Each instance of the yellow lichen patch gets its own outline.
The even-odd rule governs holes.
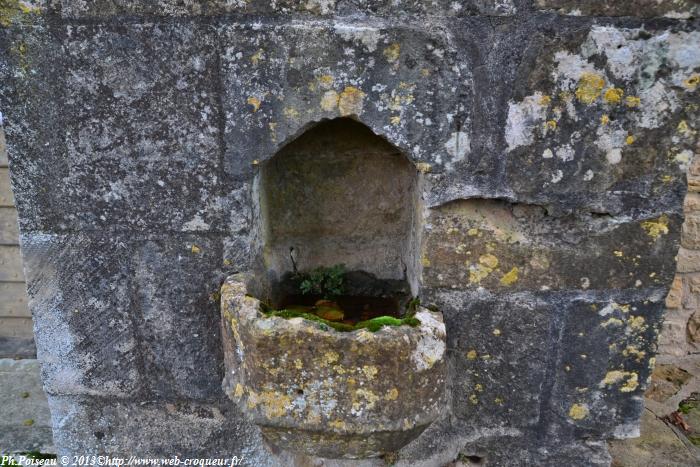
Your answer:
[[[608,124],[610,120],[608,115],[606,114],[605,114],[601,116],[600,121],[602,125],[606,125]]]
[[[399,125],[401,122],[401,117],[399,116],[392,116],[390,119],[390,123],[395,126]]]
[[[632,145],[635,141],[635,137],[632,135],[628,135],[625,141],[627,145]]]
[[[478,392],[483,392],[483,385],[478,383],[475,386],[475,390]]]
[[[276,131],[277,123],[273,122],[268,123],[268,127],[270,131],[270,137],[273,142],[276,142],[277,140]]]
[[[495,269],[498,265],[499,262],[497,257],[491,254],[486,254],[481,256],[480,255],[479,261],[482,265],[486,266],[492,269]]]
[[[548,106],[551,102],[551,97],[547,95],[542,95],[538,103],[542,106]]]
[[[621,392],[631,392],[635,390],[638,386],[639,385],[637,373],[632,372],[625,383],[620,389]]]
[[[613,309],[619,310],[623,312],[624,313],[628,313],[631,307],[629,304],[619,304],[615,302],[614,301],[611,305]]]
[[[518,280],[518,276],[519,270],[517,267],[513,267],[510,271],[503,276],[500,280],[501,285],[508,286],[513,284],[514,283]]]
[[[671,182],[673,180],[673,176],[669,175],[664,175],[661,177],[661,181],[666,184]]]
[[[345,422],[339,419],[335,419],[337,420],[330,421],[329,424],[330,427],[337,431],[344,431],[348,428]]]
[[[556,130],[557,126],[557,122],[554,120],[548,120],[545,124],[546,129],[551,130]]]
[[[623,321],[617,318],[612,317],[607,320],[600,325],[605,328],[612,325],[619,326],[625,325]]]
[[[330,90],[324,93],[322,97],[320,102],[320,106],[323,110],[328,112],[333,111],[337,108],[339,101],[340,97],[336,91]]]
[[[687,79],[683,81],[683,85],[687,88],[691,90],[695,90],[700,82],[700,75],[698,74],[694,74]]]
[[[301,370],[303,367],[303,362],[299,359],[298,358],[294,360],[294,365],[296,369]]]
[[[678,125],[677,127],[677,131],[685,136],[689,136],[692,134],[686,120],[681,120]]]
[[[255,96],[251,96],[247,98],[247,103],[253,107],[253,112],[255,112],[259,109],[261,104],[261,100]]]
[[[589,72],[585,72],[580,77],[575,94],[578,100],[583,103],[589,105],[593,103],[598,99],[605,84],[604,78],[598,74]]]
[[[367,378],[371,380],[375,378],[378,373],[378,369],[376,366],[370,365],[366,365],[362,367],[362,371]]]
[[[634,108],[638,107],[641,103],[641,99],[639,97],[633,96],[626,96],[625,100],[627,107]]]
[[[424,254],[421,258],[421,263],[423,267],[429,267],[431,266],[431,262],[429,258],[425,255]]]
[[[322,89],[327,89],[325,90],[331,89],[334,83],[334,79],[332,75],[327,74],[323,74],[325,75],[322,75],[317,78],[319,85]]]
[[[340,95],[338,105],[341,115],[345,116],[348,115],[358,115],[362,113],[363,109],[365,93],[356,87],[351,86],[347,86]]]
[[[191,253],[196,254],[200,253],[201,252],[201,248],[194,244],[192,244],[190,249]]]
[[[620,388],[620,392],[632,392],[639,386],[638,377],[638,373],[620,370],[613,370],[608,372],[607,372],[600,384],[601,387],[614,385],[623,381],[625,381]]]
[[[485,265],[479,264],[475,264],[470,267],[469,276],[469,283],[474,284],[479,283],[490,274],[493,270]]]
[[[286,414],[286,408],[291,405],[291,399],[288,395],[274,391],[265,391],[260,394],[250,391],[247,405],[250,410],[260,405],[266,416],[270,418],[275,418],[280,417]]]
[[[478,404],[478,398],[476,394],[471,394],[469,397],[469,401],[474,405]]]
[[[391,63],[394,63],[398,61],[400,56],[401,47],[399,43],[393,43],[384,49],[383,54],[387,61]]]
[[[588,407],[584,404],[577,404],[572,405],[568,413],[569,417],[575,420],[581,420],[587,417],[589,413]]]
[[[500,336],[502,332],[501,331],[501,330],[497,328],[492,331],[493,335],[498,337],[499,336]]]
[[[333,366],[333,371],[337,373],[338,374],[342,375],[346,373],[346,369],[342,366],[340,365],[337,365]]]
[[[355,390],[355,395],[365,399],[366,404],[364,404],[365,408],[369,410],[373,409],[380,398],[376,394],[369,390],[362,388]],[[360,401],[356,399],[352,406],[353,411],[357,412],[364,406]]]
[[[25,4],[25,2],[18,0],[4,0],[0,2],[0,26],[9,27],[15,18],[22,14],[41,13],[41,8]]]
[[[614,370],[606,373],[604,378],[601,383],[603,386],[612,385],[617,383],[623,380],[627,376],[627,372],[619,370]]]
[[[250,60],[253,65],[256,66],[258,65],[260,61],[264,59],[263,55],[264,51],[260,48],[256,53],[251,56]]]
[[[475,360],[478,356],[477,351],[473,349],[469,351],[468,351],[466,355],[467,359],[470,360]]]
[[[504,399],[501,397],[497,397],[494,399],[494,403],[498,405],[502,405],[504,403]]]
[[[399,392],[397,388],[393,388],[389,390],[388,390],[385,396],[385,399],[390,401],[397,400],[399,395]]]
[[[622,251],[616,250],[614,251],[613,252],[614,256],[619,257],[623,257],[624,255],[624,253]]]
[[[477,236],[479,232],[480,231],[476,228],[471,228],[467,231],[467,235],[470,236]]]
[[[283,113],[285,117],[291,120],[295,120],[299,119],[300,116],[299,111],[291,107],[287,107],[283,109]]]
[[[239,382],[236,386],[233,394],[235,398],[240,398],[244,393],[244,388]]]
[[[632,316],[627,322],[627,324],[631,330],[636,331],[642,331],[646,328],[645,321],[644,317],[640,316]]]
[[[334,363],[338,361],[340,356],[337,352],[333,351],[327,351],[323,356],[322,361],[324,364],[329,365]]]
[[[641,223],[641,227],[644,229],[648,236],[652,237],[655,240],[659,238],[659,236],[664,235],[669,233],[668,224],[668,217],[665,215],[663,215],[657,219],[653,220],[645,221]]]
[[[432,168],[431,164],[424,162],[419,162],[415,164],[417,170],[422,173],[430,173],[432,169]]]
[[[625,92],[621,89],[617,88],[612,88],[608,88],[605,92],[603,98],[605,102],[612,104],[620,103]]]
[[[646,352],[639,349],[631,345],[628,345],[622,353],[624,357],[631,357],[629,356],[636,358],[636,361],[639,362],[646,356]]]

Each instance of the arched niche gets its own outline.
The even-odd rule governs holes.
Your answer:
[[[329,266],[342,263],[349,270],[365,271],[383,279],[407,279],[413,294],[417,293],[420,204],[418,170],[398,149],[357,121],[346,117],[319,123],[288,144],[260,167],[258,185],[263,264],[269,276],[278,278],[294,269],[289,250],[293,247],[295,261],[300,270],[309,270],[319,266]]]

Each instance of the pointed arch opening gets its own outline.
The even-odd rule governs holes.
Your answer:
[[[402,152],[361,123],[348,118],[340,118],[319,123],[288,144],[261,166],[258,181],[263,266],[273,283],[297,268],[304,270],[343,264],[348,271],[363,271],[383,280],[405,281],[412,294],[417,294],[419,237],[418,223],[420,218],[419,172]]]

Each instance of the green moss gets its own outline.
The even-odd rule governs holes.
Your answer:
[[[344,323],[330,321],[322,318],[312,313],[295,309],[271,310],[266,306],[261,306],[262,312],[269,317],[275,316],[287,319],[296,318],[301,318],[318,323],[323,330],[333,329],[340,332],[349,332],[361,329],[366,329],[371,332],[375,332],[386,326],[396,326],[407,325],[413,327],[420,325],[420,320],[412,316],[401,318],[396,318],[388,316],[381,316],[352,325]]]
[[[39,12],[39,9],[35,7],[30,7],[26,5],[18,0],[0,0],[0,26],[5,27],[9,27],[17,18],[21,18],[25,15]]]
[[[679,411],[683,413],[683,414],[687,414],[692,410],[698,408],[699,405],[700,407],[700,401],[689,399],[690,400],[685,400],[680,403],[679,404]]]

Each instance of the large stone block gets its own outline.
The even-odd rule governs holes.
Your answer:
[[[128,459],[132,456],[140,457],[187,458],[226,458],[230,461],[235,456],[253,465],[271,466],[262,449],[259,434],[250,426],[244,423],[239,412],[231,404],[221,401],[204,405],[187,401],[169,402],[138,402],[86,397],[49,396],[49,404],[54,422],[54,438],[59,456],[83,456],[89,453],[109,453],[112,457],[119,456]]]
[[[50,394],[96,394],[106,396],[134,396],[142,387],[144,374],[140,348],[141,343],[133,311],[134,271],[131,264],[131,249],[127,240],[104,234],[25,234],[21,237],[26,274],[30,308],[33,314],[38,359],[42,362],[42,377],[45,389]]]
[[[457,50],[450,42],[450,36],[441,31],[425,31],[411,28],[358,25],[339,21],[329,25],[303,22],[279,26],[224,25],[221,29],[226,154],[224,170],[234,178],[250,178],[257,166],[314,123],[326,119],[347,116],[358,119],[399,148],[413,161],[447,168],[464,158],[469,152],[469,105],[471,94],[468,84],[471,66],[470,51],[458,59]]]
[[[678,247],[676,235],[681,225],[681,215],[656,213],[651,218],[627,219],[591,214],[575,215],[551,214],[542,206],[483,199],[472,199],[450,203],[430,210],[427,220],[429,227],[425,233],[422,256],[424,284],[431,287],[472,288],[482,287],[500,290],[540,290],[634,288],[669,283],[675,272],[675,263],[672,255]]]
[[[537,9],[554,10],[561,14],[580,16],[628,16],[651,17],[682,18],[690,18],[696,16],[700,11],[696,1],[692,0],[670,0],[666,1],[648,0],[536,0],[535,5]]]
[[[364,14],[403,17],[416,15],[433,17],[438,16],[464,16],[481,14],[499,16],[511,15],[515,13],[515,2],[511,0],[440,0],[428,2],[417,0],[390,1],[386,0],[281,0],[273,2],[265,0],[208,0],[204,1],[184,0],[161,0],[155,1],[143,0],[126,2],[118,0],[92,0],[77,2],[66,0],[58,0],[55,7],[63,18],[106,18],[119,15],[173,16],[177,17],[196,15],[218,15],[230,13],[264,15],[289,15],[300,14],[324,17],[338,15]]]

